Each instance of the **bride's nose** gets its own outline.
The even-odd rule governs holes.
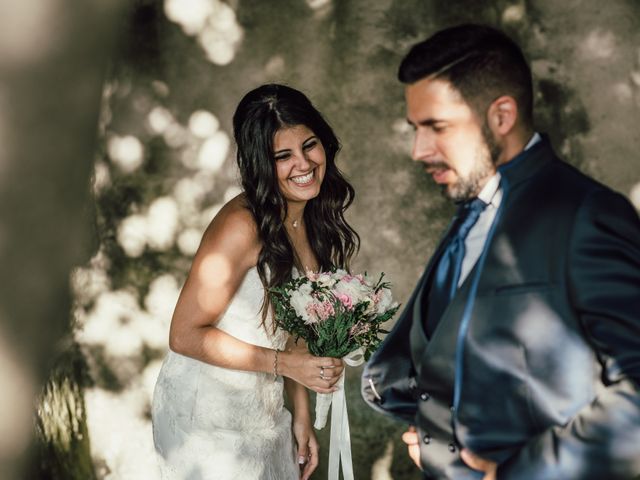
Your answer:
[[[312,164],[312,162],[307,153],[303,149],[295,155],[295,165],[298,170],[305,171],[309,169]]]

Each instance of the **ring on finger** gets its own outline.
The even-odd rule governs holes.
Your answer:
[[[320,366],[320,378],[323,380],[325,380],[324,373],[324,366]]]

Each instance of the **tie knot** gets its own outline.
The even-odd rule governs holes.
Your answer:
[[[468,211],[469,209],[470,214],[480,213],[486,208],[487,204],[482,200],[478,198],[474,198],[473,200],[469,201],[468,201],[463,205]]]
[[[469,231],[477,221],[481,213],[487,207],[486,203],[478,198],[474,198],[474,199],[463,204],[460,208],[458,220],[459,225],[457,235],[464,239],[467,235]]]

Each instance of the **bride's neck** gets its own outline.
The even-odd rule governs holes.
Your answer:
[[[298,229],[303,226],[304,216],[304,210],[306,202],[302,203],[294,202],[288,204],[287,209],[287,215],[285,219],[285,223],[287,230],[295,232]]]

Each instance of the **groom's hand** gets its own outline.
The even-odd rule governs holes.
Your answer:
[[[460,454],[463,461],[471,468],[485,473],[483,480],[496,480],[496,475],[498,464],[490,460],[484,459],[478,456],[467,449],[463,449]]]
[[[404,432],[402,436],[403,442],[407,444],[409,456],[421,470],[420,451],[420,442],[416,430],[414,426],[410,426],[408,431]]]

